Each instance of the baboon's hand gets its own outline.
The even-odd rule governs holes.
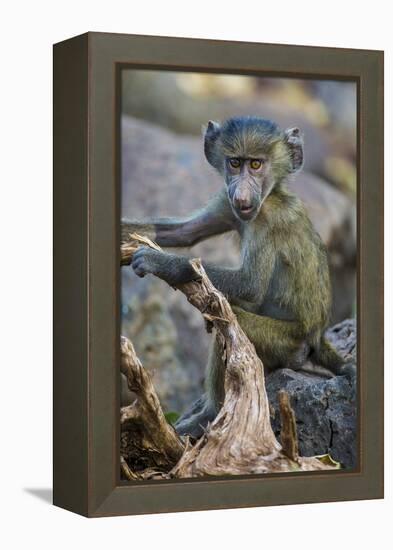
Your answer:
[[[194,279],[196,274],[187,257],[177,256],[177,255],[155,250],[148,247],[140,247],[133,256],[131,264],[135,272],[139,277],[143,277],[147,274],[152,274],[162,279],[172,286],[189,281]]]
[[[159,251],[153,249],[149,247],[142,246],[134,253],[131,264],[134,271],[139,277],[143,277],[148,274],[153,274],[159,276],[161,272],[161,267],[165,263],[165,259],[166,253]]]

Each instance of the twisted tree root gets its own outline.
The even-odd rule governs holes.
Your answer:
[[[152,475],[161,472],[166,472],[175,465],[182,455],[184,449],[184,445],[174,429],[166,420],[149,374],[142,366],[136,354],[132,344],[126,337],[121,337],[121,371],[126,377],[129,389],[137,395],[137,399],[130,405],[121,409],[120,414],[120,420],[122,436],[127,432],[126,443],[122,445],[122,455],[134,475],[138,476],[142,470],[151,469]],[[122,467],[123,474],[128,477],[129,473]]]

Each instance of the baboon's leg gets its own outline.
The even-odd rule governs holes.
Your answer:
[[[195,402],[192,405],[178,420],[175,425],[175,428],[179,435],[187,436],[188,435],[196,439],[200,438],[203,434],[209,422],[212,422],[215,418],[217,413],[211,404],[210,398],[205,394]]]
[[[225,367],[222,356],[222,351],[217,341],[216,335],[213,335],[210,347],[208,360],[206,370],[206,378],[205,382],[206,388],[206,393],[196,402],[192,406],[175,424],[175,428],[180,435],[190,435],[195,438],[199,438],[203,433],[208,423],[214,420],[224,400],[224,387]]]
[[[267,371],[282,367],[287,367],[296,370],[302,366],[308,357],[310,350],[308,345],[305,341],[299,324],[292,321],[282,321],[250,313],[238,307],[233,307],[240,325],[254,346]],[[206,390],[212,409],[218,412],[224,400],[225,394],[224,386],[225,368],[222,351],[215,337],[211,345],[206,373]]]
[[[262,360],[266,370],[282,367],[287,367],[297,370],[303,365],[309,353],[309,347],[305,341],[298,323],[290,321],[282,321],[250,313],[238,307],[232,307],[241,326],[250,340],[255,346],[258,355]],[[217,339],[214,335],[210,347],[206,373],[206,398],[203,402],[203,406],[198,406],[194,412],[178,422],[181,435],[189,434],[199,437],[208,421],[213,421],[223,403],[225,396],[224,384],[225,376],[225,365],[223,357],[223,351]]]
[[[225,371],[225,364],[223,358],[223,351],[218,342],[216,335],[214,335],[211,342],[209,352],[208,361],[206,369],[206,380],[205,378],[206,392],[210,404],[210,408],[217,414],[224,401],[225,393],[224,387]]]
[[[293,321],[287,321],[274,319],[269,317],[263,316],[248,312],[238,307],[232,307],[235,313],[240,325],[250,340],[254,345],[258,354],[267,370],[271,370],[277,368],[287,367],[296,370],[300,368],[306,360],[310,352],[310,348],[305,339],[304,332],[299,322]]]

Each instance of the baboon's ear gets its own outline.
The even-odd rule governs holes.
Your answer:
[[[204,132],[204,150],[207,161],[215,168],[219,170],[221,166],[221,161],[219,153],[217,149],[217,139],[219,138],[221,129],[219,123],[211,120],[210,119]]]
[[[285,130],[284,135],[284,140],[287,145],[289,149],[292,166],[292,172],[295,172],[302,168],[304,161],[303,139],[303,135],[299,128],[296,127]]]

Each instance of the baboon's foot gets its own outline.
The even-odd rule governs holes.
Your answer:
[[[200,398],[194,402],[192,406],[179,418],[175,425],[175,428],[178,434],[184,436],[190,436],[195,439],[199,439],[203,434],[209,422],[211,422],[216,418],[217,413],[212,405],[207,398],[206,393]]]

